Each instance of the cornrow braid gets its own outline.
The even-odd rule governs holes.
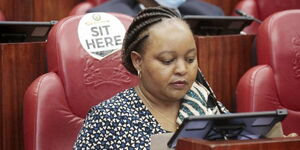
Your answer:
[[[127,50],[130,45],[130,43],[132,43],[139,34],[143,31],[149,26],[161,21],[161,18],[149,18],[148,20],[144,21],[140,21],[140,24],[138,24],[133,28],[129,31],[125,37],[125,41],[123,42],[125,42],[124,46],[125,50],[126,48]]]
[[[151,7],[143,10],[139,12],[128,29],[125,36],[123,43],[123,48],[122,46],[123,53],[122,58],[123,64],[129,72],[134,73],[132,74],[137,74],[137,72],[132,63],[131,58],[131,53],[132,51],[141,52],[144,44],[146,42],[144,42],[149,36],[148,34],[144,34],[147,29],[151,26],[162,21],[163,19],[168,18],[178,18],[182,17],[176,12],[170,9],[163,7]]]

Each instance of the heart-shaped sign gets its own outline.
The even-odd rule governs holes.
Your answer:
[[[112,15],[107,13],[89,13],[85,15],[84,15],[80,21],[78,27],[78,33],[79,39],[84,50],[85,50],[93,57],[99,60],[100,60],[121,49],[124,36],[126,31],[124,26],[120,21],[119,19]]]

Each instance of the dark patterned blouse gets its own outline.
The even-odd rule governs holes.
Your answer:
[[[150,149],[150,136],[154,134],[164,133],[168,132],[162,128],[150,112],[146,107],[138,96],[133,87],[120,93],[108,100],[93,107],[89,112],[75,144],[74,149],[132,149]]]
[[[168,132],[162,128],[138,96],[133,87],[129,89],[121,92],[108,100],[93,107],[88,114],[83,126],[79,134],[77,141],[74,146],[74,149],[150,149],[150,135],[165,133]],[[208,96],[210,92],[201,84],[194,82],[191,88],[182,99],[178,114],[177,123],[181,124],[184,118],[191,116],[208,115],[220,114],[219,108],[216,106],[208,106]],[[223,112],[228,113],[228,111],[218,100],[217,102]]]

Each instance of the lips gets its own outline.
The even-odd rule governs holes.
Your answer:
[[[173,88],[178,89],[184,89],[187,85],[188,83],[185,81],[174,81],[176,82],[172,82],[171,85]]]

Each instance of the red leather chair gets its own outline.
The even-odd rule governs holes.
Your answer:
[[[257,46],[258,66],[256,66],[247,71],[240,80],[236,90],[237,98],[237,111],[240,112],[266,111],[284,108],[288,110],[288,115],[283,122],[283,128],[285,135],[294,132],[300,134],[300,32],[299,28],[300,24],[300,10],[287,10],[275,14],[266,19],[259,28],[257,35]]]
[[[87,11],[88,10],[107,1],[108,0],[88,0],[84,2],[82,2],[78,4],[73,8],[69,14],[70,16],[73,15],[82,15],[86,13]]]
[[[265,19],[273,13],[289,9],[300,9],[300,1],[298,0],[243,0],[239,2],[235,8],[235,10],[241,10],[256,18],[260,20],[264,20]],[[259,23],[253,22],[252,24],[244,29],[245,32],[249,34],[256,34],[259,26]]]
[[[47,59],[49,72],[39,77],[30,85],[25,94],[24,105],[24,111],[23,115],[24,119],[24,141],[26,150],[62,150],[71,149],[76,139],[85,117],[89,109],[93,106],[123,90],[137,85],[137,77],[130,74],[121,63],[120,51],[113,54],[100,61],[91,57],[82,47],[78,39],[77,30],[78,23],[82,16],[71,16],[60,21],[52,28],[48,38],[47,47]],[[132,17],[114,13],[113,15],[120,19],[126,29],[132,21]]]

